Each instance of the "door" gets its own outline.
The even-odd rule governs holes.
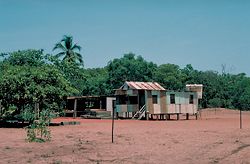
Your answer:
[[[139,109],[141,109],[145,104],[145,91],[143,90],[139,90],[138,93],[139,105]]]

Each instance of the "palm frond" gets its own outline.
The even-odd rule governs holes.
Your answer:
[[[73,38],[71,36],[67,36],[65,35],[63,39],[60,41],[63,42],[65,47],[67,48],[65,49],[70,49],[72,46],[72,42]]]
[[[73,37],[69,35],[64,35],[62,40],[61,41],[61,42],[65,42],[66,40],[70,40],[71,38],[71,41]]]
[[[57,58],[59,58],[65,54],[65,52],[61,52],[57,54],[54,56]]]
[[[81,46],[80,46],[76,44],[75,43],[71,49],[72,50],[77,50],[81,51]]]
[[[84,66],[84,61],[81,59],[79,59],[80,64],[83,66]]]
[[[60,41],[62,42],[57,43],[53,49],[53,50],[58,49],[62,50],[61,52],[54,56],[58,58],[64,56],[63,58],[63,62],[64,61],[72,63],[78,63],[78,62],[83,65],[83,61],[82,57],[80,53],[75,52],[76,50],[80,51],[81,50],[81,46],[77,45],[78,44],[73,44],[73,37],[71,36],[64,35],[62,40]]]
[[[54,49],[53,47],[53,51],[57,49],[59,49],[63,51],[64,51],[68,50],[60,43],[56,43]]]
[[[81,63],[83,63],[82,56],[80,53],[76,53],[75,51],[75,56],[77,60]]]

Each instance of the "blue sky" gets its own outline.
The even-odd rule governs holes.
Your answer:
[[[82,53],[86,68],[101,67],[106,66],[109,60],[122,57],[124,53],[132,52],[143,57],[148,61],[152,61],[157,64],[171,63],[179,65],[182,69],[187,64],[191,64],[195,69],[202,70],[213,70],[221,72],[221,64],[226,65],[227,71],[234,74],[244,72],[250,77],[250,9],[250,0],[0,0],[0,52],[9,52],[21,49],[43,49],[48,53],[57,53],[52,51],[54,44],[62,39],[63,35],[68,34],[73,36],[75,42],[83,47]]]

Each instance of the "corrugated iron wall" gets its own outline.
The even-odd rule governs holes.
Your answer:
[[[167,102],[167,113],[171,114],[176,113],[188,113],[193,114],[197,113],[198,107],[198,97],[196,92],[167,92],[166,100]],[[170,103],[170,94],[174,94],[175,96],[175,103],[173,104]],[[190,104],[190,95],[193,95],[193,104]]]
[[[146,108],[149,113],[154,113],[153,103],[152,96],[152,92],[149,90],[147,90],[146,93]]]
[[[184,92],[164,91],[160,91],[152,90],[154,91],[148,90],[143,90],[143,93],[145,92],[145,95],[141,94],[141,98],[145,100],[146,108],[150,115],[151,114],[168,114],[187,113],[193,114],[197,113],[198,107],[198,97],[196,92]],[[138,97],[138,104],[117,104],[116,107],[117,112],[135,112],[139,110],[139,102],[141,102],[140,98]],[[138,90],[131,89],[126,91],[126,95],[129,96],[136,96],[140,95],[138,91]],[[170,104],[170,94],[174,94],[175,96],[175,100],[174,104]],[[157,97],[157,103],[153,102],[153,96],[156,95]],[[190,95],[194,96],[193,97],[193,103],[190,103]]]
[[[167,107],[166,96],[166,92],[165,91],[161,91],[160,94],[160,99],[161,113],[167,113]]]

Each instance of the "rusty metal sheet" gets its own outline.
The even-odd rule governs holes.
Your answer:
[[[125,82],[125,84],[127,84],[131,89],[144,90],[165,90],[165,88],[164,88],[159,84],[156,82]]]

